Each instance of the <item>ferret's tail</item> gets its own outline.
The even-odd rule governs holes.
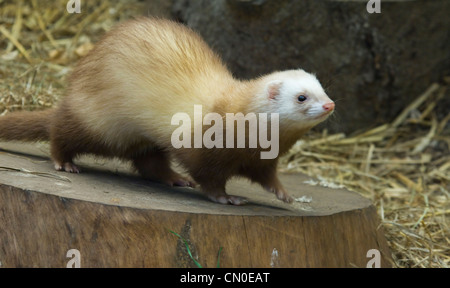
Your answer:
[[[50,127],[51,119],[55,109],[48,109],[46,110],[29,112],[29,111],[14,112],[0,117],[0,139],[8,141],[18,140],[19,141],[29,141],[50,140]]]

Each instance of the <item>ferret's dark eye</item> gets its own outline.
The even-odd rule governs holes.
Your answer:
[[[307,98],[305,95],[304,95],[299,95],[297,99],[298,99],[299,102],[303,102],[308,99]]]

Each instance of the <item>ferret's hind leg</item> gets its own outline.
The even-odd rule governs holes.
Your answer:
[[[64,171],[72,173],[80,173],[80,168],[73,163],[73,161],[74,153],[72,153],[64,149],[64,146],[68,147],[66,146],[68,145],[64,145],[60,142],[61,140],[62,139],[56,140],[58,139],[52,139],[51,142],[51,154],[54,164],[55,169],[60,171]]]
[[[228,195],[225,191],[210,190],[208,191],[204,191],[206,192],[209,199],[214,202],[222,204],[230,204],[240,206],[240,205],[244,205],[248,203],[248,200],[244,197],[236,196],[232,195]]]
[[[50,136],[51,156],[56,170],[64,171],[72,173],[80,173],[80,169],[73,163],[73,158],[82,152],[86,150],[86,143],[85,130],[82,129],[80,123],[73,115],[67,105],[66,106],[63,102],[52,115],[50,129]]]
[[[240,205],[244,205],[248,203],[248,200],[244,197],[236,196],[227,194],[225,190],[225,184],[226,182],[219,179],[206,179],[206,181],[198,180],[194,177],[200,185],[202,190],[207,196],[211,201],[222,204]]]
[[[72,162],[71,161],[69,162],[55,162],[54,165],[55,169],[61,171],[63,171],[71,173],[80,173],[80,168]]]
[[[170,160],[166,152],[159,150],[152,150],[140,155],[135,156],[133,159],[133,164],[142,177],[149,180],[166,184],[170,186],[189,187],[195,187],[196,183],[192,179],[185,177],[174,171],[172,169],[170,166]]]

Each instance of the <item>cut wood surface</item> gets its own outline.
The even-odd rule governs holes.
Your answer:
[[[67,251],[77,249],[80,253],[82,267],[191,267],[195,265],[189,254],[183,241],[170,231],[176,232],[187,240],[191,254],[203,267],[216,267],[219,248],[223,247],[220,257],[220,267],[365,267],[376,256],[366,253],[373,248],[380,252],[379,263],[381,267],[391,266],[389,251],[374,207],[368,199],[344,189],[335,189],[304,183],[310,178],[299,174],[281,174],[281,181],[296,200],[293,204],[283,203],[257,185],[242,179],[230,181],[227,187],[227,193],[247,197],[250,203],[244,206],[235,206],[212,203],[197,189],[168,187],[141,179],[131,171],[128,164],[117,161],[85,157],[77,161],[82,170],[81,175],[55,171],[48,157],[48,144],[33,144],[0,143],[0,267],[64,267],[72,259],[66,257]]]

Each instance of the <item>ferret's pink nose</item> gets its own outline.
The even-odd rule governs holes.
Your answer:
[[[327,103],[323,105],[323,109],[329,112],[333,111],[335,107],[335,103],[334,102],[330,102],[328,103]]]

